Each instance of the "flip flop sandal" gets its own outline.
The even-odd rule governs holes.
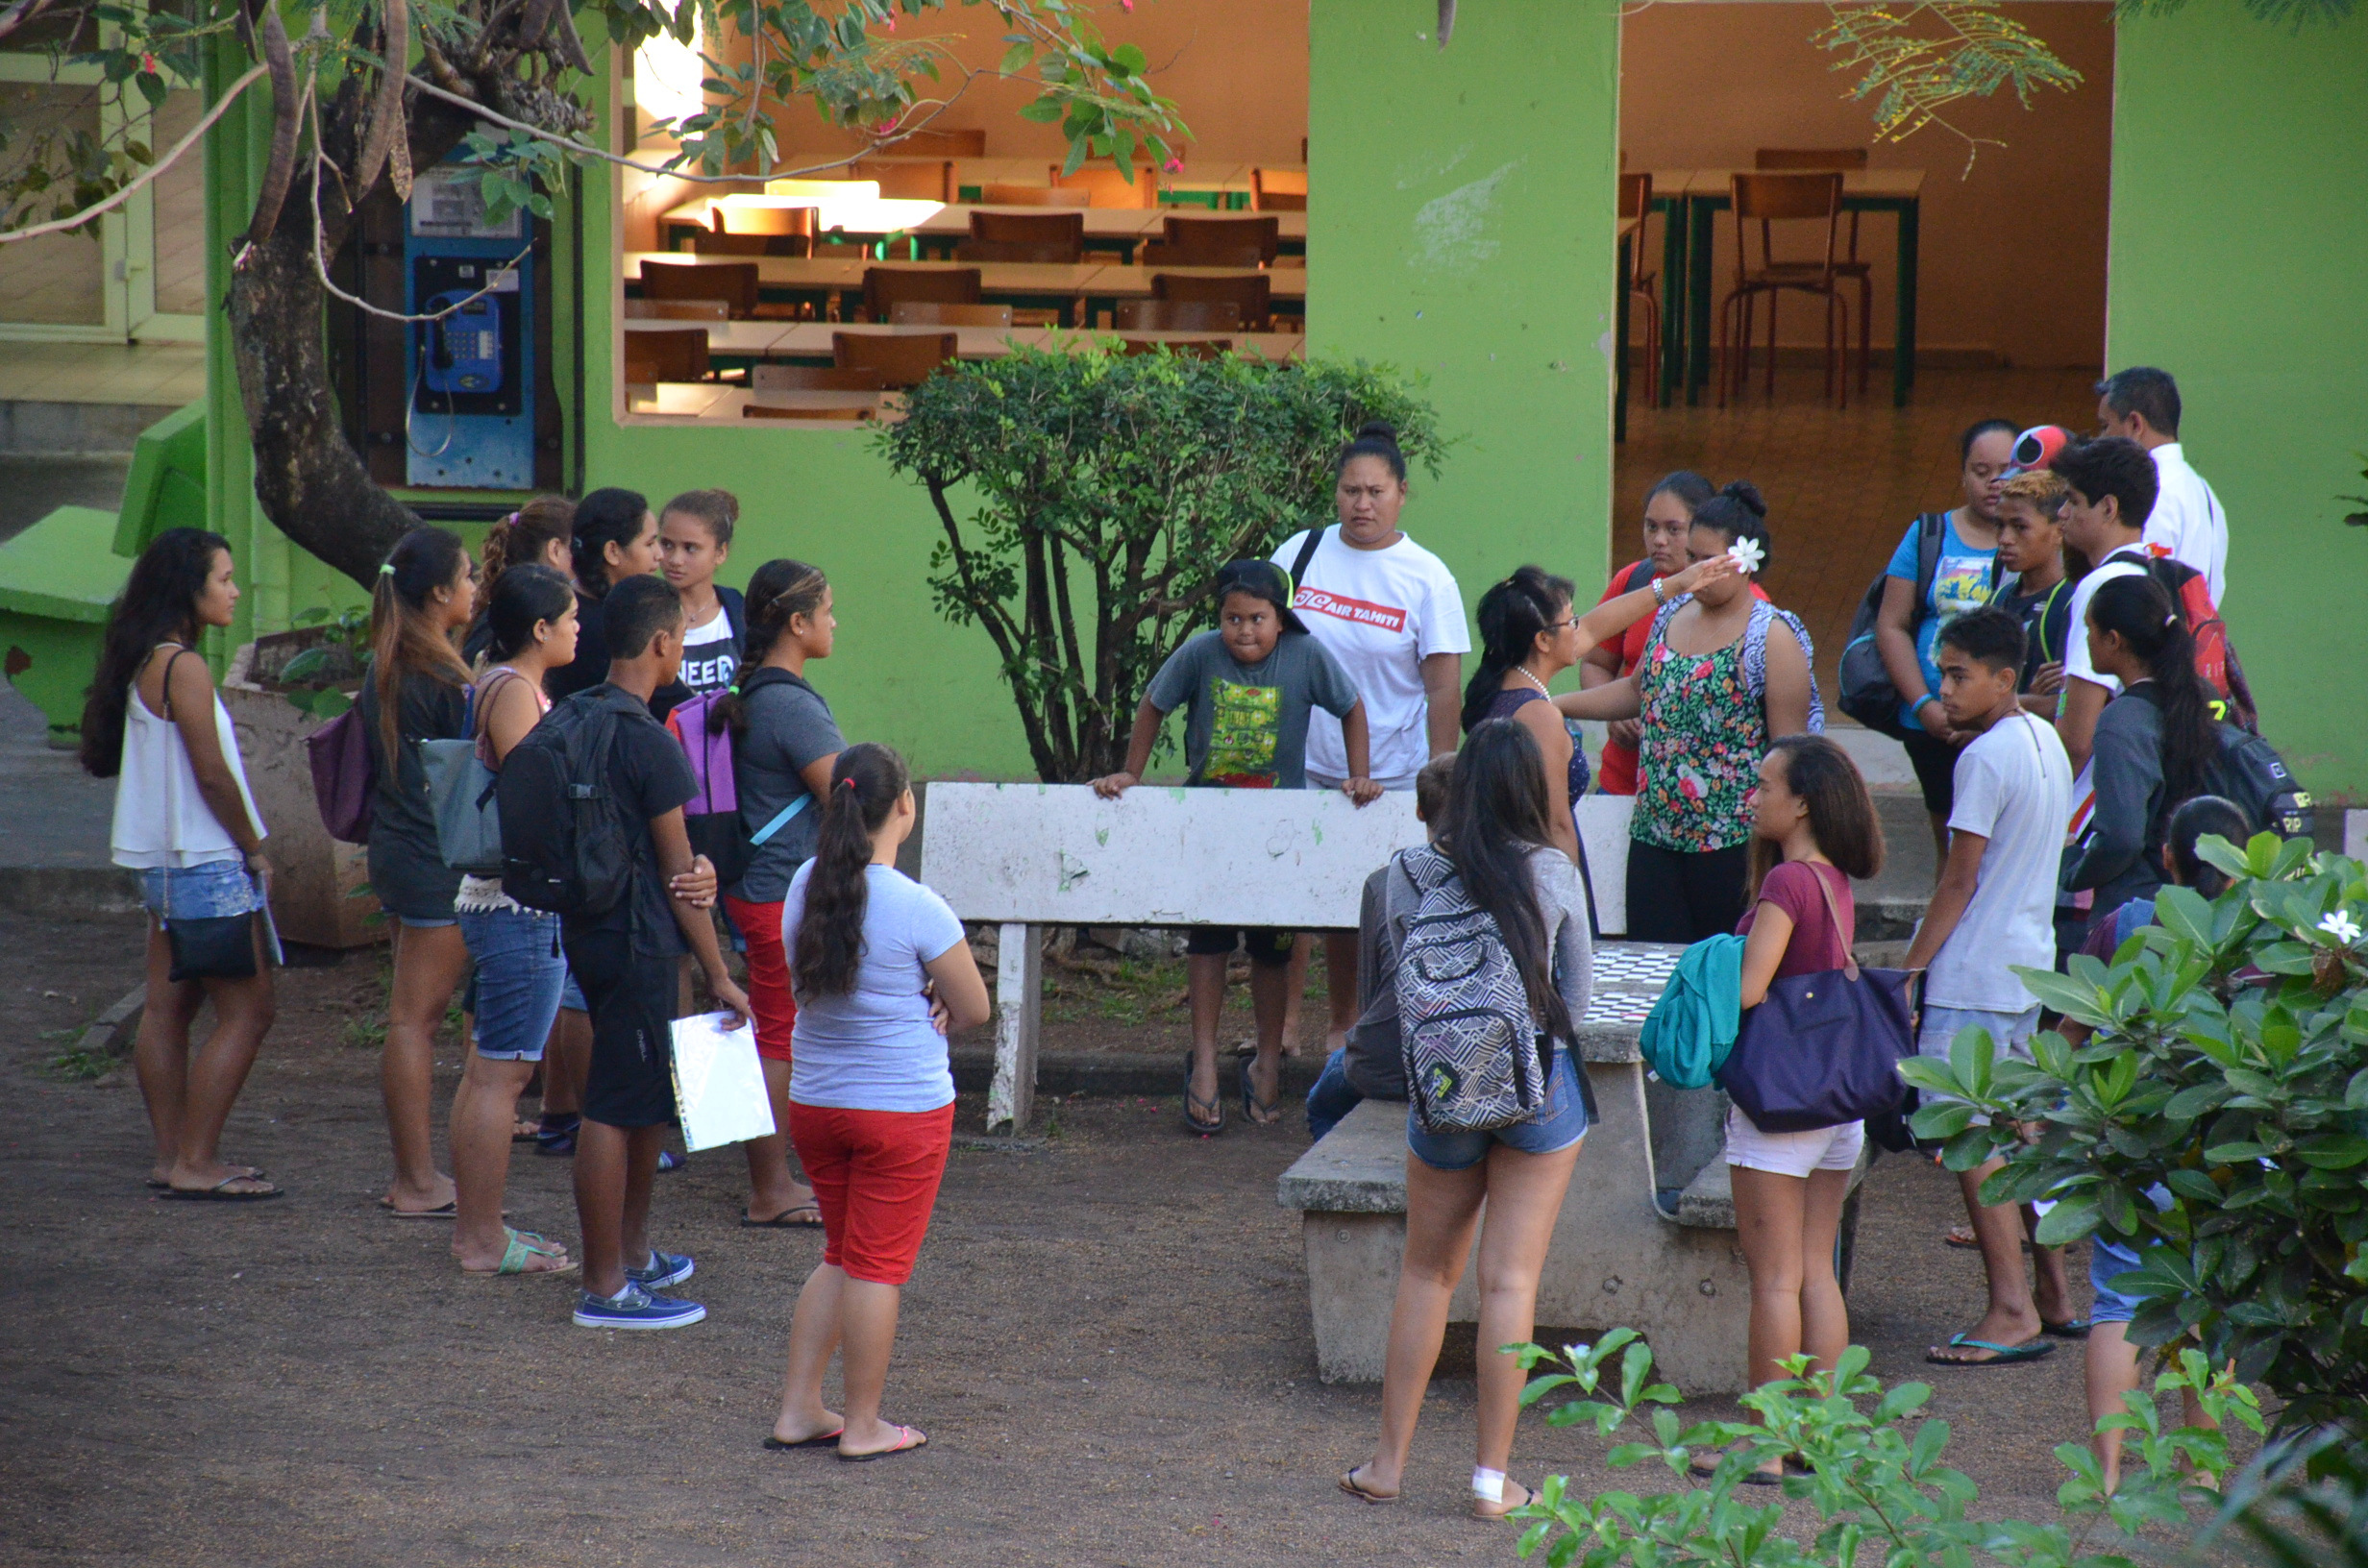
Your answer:
[[[511,1140],[513,1144],[538,1141],[542,1133],[538,1122],[518,1121],[513,1124]]]
[[[531,1233],[523,1233],[506,1227],[506,1249],[500,1263],[491,1271],[462,1269],[465,1275],[480,1278],[506,1276],[542,1275],[560,1277],[577,1274],[580,1265],[555,1249],[532,1243],[543,1239],[538,1237],[529,1239]],[[537,1258],[556,1260],[555,1267],[529,1267],[530,1260]]]
[[[1500,1521],[1506,1519],[1513,1510],[1529,1506],[1536,1501],[1536,1492],[1521,1483],[1508,1480],[1506,1485],[1508,1489],[1518,1487],[1522,1494],[1518,1502],[1507,1498],[1492,1502],[1474,1493],[1470,1511],[1474,1518],[1489,1521]]]
[[[869,1462],[919,1450],[926,1446],[928,1440],[925,1434],[917,1430],[900,1425],[896,1429],[899,1433],[899,1443],[887,1449],[859,1455],[850,1455],[841,1450],[836,1457],[843,1462]]]
[[[784,1440],[769,1433],[763,1440],[762,1445],[767,1450],[784,1451],[829,1446],[835,1446],[844,1432],[843,1428],[800,1440]]]
[[[1382,1493],[1367,1489],[1357,1479],[1359,1466],[1344,1473],[1339,1478],[1338,1484],[1342,1491],[1369,1506],[1383,1506],[1396,1504],[1400,1499],[1401,1493]]]
[[[1188,1131],[1205,1137],[1212,1137],[1223,1132],[1225,1124],[1225,1111],[1221,1094],[1203,1101],[1194,1093],[1192,1087],[1192,1057],[1188,1054],[1185,1060],[1184,1121]],[[1196,1116],[1195,1112],[1205,1108],[1214,1115],[1212,1119],[1204,1120]]]
[[[408,1220],[452,1219],[456,1218],[456,1199],[448,1201],[443,1205],[421,1211],[407,1211],[396,1208],[390,1199],[382,1196],[378,1201],[379,1206],[388,1216]]]
[[[670,1150],[661,1149],[655,1168],[658,1173],[668,1173],[684,1168],[687,1163],[683,1157],[676,1155]]]
[[[818,1204],[809,1202],[792,1208],[770,1219],[758,1220],[750,1216],[744,1212],[739,1224],[744,1228],[820,1229],[824,1225]],[[799,1216],[811,1214],[811,1218]]]
[[[2055,1338],[2076,1340],[2086,1338],[2094,1325],[2092,1318],[2082,1317],[2060,1322],[2052,1322],[2042,1319],[2041,1326],[2044,1335]]]
[[[268,1173],[260,1167],[247,1166],[229,1166],[232,1174],[228,1179],[264,1180]],[[172,1191],[169,1182],[151,1177],[145,1179],[144,1184],[148,1188],[159,1191]]]
[[[268,1186],[263,1190],[231,1191],[226,1189],[234,1182],[252,1181],[256,1178],[234,1174],[224,1178],[212,1188],[186,1189],[167,1187],[157,1194],[159,1200],[208,1202],[253,1202],[276,1199],[284,1195],[283,1189]]]
[[[1246,1119],[1257,1125],[1271,1125],[1282,1120],[1282,1100],[1279,1090],[1274,1100],[1263,1103],[1256,1101],[1251,1076],[1251,1061],[1243,1061],[1240,1069],[1240,1090],[1244,1114]]]
[[[1976,1339],[1961,1332],[1952,1336],[1947,1348],[1969,1348],[1993,1352],[1993,1356],[1976,1360],[1953,1359],[1929,1351],[1926,1359],[1929,1363],[1964,1368],[1977,1368],[2035,1361],[2052,1354],[2057,1347],[2044,1339],[2035,1339],[2012,1346]]]

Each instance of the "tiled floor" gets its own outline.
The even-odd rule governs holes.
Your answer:
[[[1920,370],[1912,405],[1899,410],[1888,405],[1887,376],[1879,371],[1873,396],[1838,413],[1818,399],[1817,369],[1787,367],[1772,404],[1757,389],[1743,402],[1719,411],[1707,396],[1699,407],[1633,405],[1627,441],[1616,450],[1614,565],[1637,558],[1634,529],[1645,489],[1667,471],[1690,467],[1719,483],[1742,477],[1756,483],[1769,502],[1772,547],[1765,582],[1776,602],[1803,616],[1816,646],[1819,683],[1831,707],[1835,663],[1856,604],[1916,512],[1958,504],[1958,435],[1979,418],[2003,417],[2022,426],[2056,422],[2083,431],[2094,427],[2093,370]]]
[[[0,397],[26,402],[119,404],[177,405],[203,398],[206,388],[206,350],[202,344],[82,344],[30,341],[0,341]]]

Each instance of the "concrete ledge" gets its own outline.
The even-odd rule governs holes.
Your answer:
[[[1306,1212],[1403,1214],[1407,1202],[1404,1170],[1407,1150],[1404,1102],[1365,1102],[1355,1110],[1278,1178],[1276,1202],[1282,1207]]]
[[[138,916],[144,912],[136,872],[119,867],[0,866],[0,909],[36,916],[80,918]]]
[[[74,403],[0,399],[0,453],[59,456],[127,455],[134,452],[142,430],[176,412],[181,404]]]
[[[1737,1227],[1729,1167],[1725,1160],[1723,1147],[1683,1190],[1678,1201],[1676,1220],[1680,1225],[1695,1228],[1734,1231]]]
[[[1154,1097],[1181,1095],[1182,1054],[1064,1052],[1040,1054],[1037,1066],[1037,1093],[1044,1094],[1137,1095]],[[983,1093],[991,1088],[995,1071],[995,1053],[992,1048],[967,1047],[950,1051],[951,1068],[958,1090]],[[1324,1057],[1303,1053],[1281,1063],[1282,1092],[1293,1102],[1286,1109],[1295,1111],[1322,1069]],[[1229,1098],[1234,1092],[1232,1057],[1220,1052],[1221,1087]]]

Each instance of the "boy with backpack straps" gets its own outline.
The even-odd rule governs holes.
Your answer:
[[[698,1322],[704,1307],[656,1292],[692,1275],[692,1259],[652,1250],[648,1240],[649,1201],[663,1135],[674,1114],[670,1045],[678,957],[688,944],[719,1006],[745,1024],[750,1003],[725,968],[712,919],[671,888],[696,866],[680,810],[697,790],[682,749],[649,712],[649,698],[678,673],[684,617],[676,591],[659,577],[635,576],[611,587],[602,626],[610,662],[605,681],[563,700],[510,752],[500,776],[506,890],[523,904],[560,913],[568,961],[589,1002],[593,1040],[576,1157],[576,1191],[583,1242],[583,1284],[574,1321],[588,1328],[664,1329]]]

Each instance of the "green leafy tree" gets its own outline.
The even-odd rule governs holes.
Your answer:
[[[1100,35],[1084,0],[958,0],[959,7],[1000,28],[1007,50],[997,71],[974,72],[944,40],[897,36],[898,19],[956,10],[957,0],[187,0],[177,8],[124,0],[0,0],[0,45],[38,46],[55,83],[68,67],[96,67],[101,104],[131,110],[113,138],[90,138],[53,99],[37,114],[0,110],[0,258],[10,241],[83,230],[182,157],[194,156],[203,128],[250,91],[266,94],[272,129],[255,208],[234,251],[227,316],[264,514],[318,557],[366,584],[391,543],[417,521],[370,478],[344,437],[322,329],[333,292],[375,314],[332,281],[359,208],[382,185],[407,200],[415,173],[457,154],[480,171],[480,183],[494,214],[526,207],[550,217],[553,197],[583,166],[631,161],[604,146],[594,107],[597,80],[583,36],[634,45],[664,33],[683,41],[737,37],[746,56],[709,57],[701,110],[665,126],[680,152],[649,167],[695,180],[817,172],[849,160],[777,169],[773,119],[786,104],[866,134],[871,150],[892,150],[979,81],[1016,76],[1036,87],[1024,113],[1062,128],[1072,167],[1091,156],[1163,159],[1187,133],[1172,105],[1152,88],[1142,51]],[[206,118],[174,147],[158,149],[139,131],[142,111],[212,67],[220,87]]]
[[[2145,1533],[2183,1535],[2221,1503],[2217,1488],[2232,1468],[2227,1425],[2263,1428],[2252,1391],[2192,1349],[2098,1430],[2123,1433],[2134,1456],[2109,1495],[2090,1445],[2068,1441],[2054,1450],[2069,1475],[2057,1493],[2063,1517],[2048,1523],[1971,1517],[1977,1485],[1943,1460],[1949,1423],[1918,1415],[1933,1394],[1928,1384],[1883,1384],[1867,1373],[1868,1352],[1853,1345],[1831,1373],[1811,1373],[1806,1356],[1786,1361],[1788,1377],[1747,1392],[1739,1402],[1758,1422],[1682,1422],[1677,1389],[1653,1380],[1651,1351],[1631,1330],[1616,1329],[1592,1345],[1506,1347],[1528,1369],[1547,1368],[1524,1387],[1524,1405],[1560,1401],[1546,1416],[1550,1426],[1590,1426],[1605,1439],[1650,1425],[1606,1456],[1615,1468],[1658,1464],[1680,1483],[1673,1491],[1576,1493],[1565,1476],[1547,1476],[1533,1503],[1511,1515],[1528,1525],[1517,1551],[1525,1558],[1542,1552],[1554,1568],[1848,1568],[1869,1561],[1894,1568],[1967,1568],[1984,1559],[2013,1568],[2137,1568]],[[1747,1503],[1736,1489],[1751,1470],[1787,1461],[1781,1502]],[[2158,1408],[2191,1392],[2210,1426],[2166,1428]],[[1809,1531],[1782,1531],[1788,1503],[1802,1506]],[[1691,1468],[1703,1456],[1717,1456],[1714,1475],[1699,1482]]]
[[[1211,623],[1205,604],[1215,571],[1236,556],[1267,553],[1294,529],[1329,520],[1333,455],[1365,419],[1390,419],[1411,457],[1436,471],[1440,448],[1432,412],[1388,368],[1318,362],[1270,364],[1247,356],[1124,355],[1109,341],[1070,352],[1020,351],[999,360],[948,365],[912,393],[906,418],[876,438],[894,468],[925,486],[945,535],[932,553],[929,581],[942,614],[989,634],[1013,695],[1041,779],[1078,783],[1120,766],[1133,712],[1149,676],[1184,638]]]
[[[1986,1202],[2055,1199],[2036,1239],[2060,1245],[2095,1233],[2142,1250],[2142,1267],[2117,1284],[2144,1302],[2129,1330],[2134,1342],[2165,1347],[2188,1341],[2281,1395],[2288,1427],[2358,1418],[2368,1402],[2368,889],[2360,863],[2264,832],[2243,848],[2208,837],[2199,851],[2234,880],[2216,900],[2168,886],[2157,896],[2154,924],[2131,936],[2109,965],[2076,955],[2067,974],[2017,969],[2040,1002],[2091,1031],[2079,1048],[2052,1030],[2034,1040],[2034,1062],[1999,1061],[1986,1030],[1964,1030],[1946,1064],[1910,1059],[1901,1071],[1920,1090],[1953,1097],[1919,1109],[1913,1125],[1922,1137],[1947,1139],[1943,1161],[1961,1172],[2002,1153],[2008,1162],[1984,1184]]]

